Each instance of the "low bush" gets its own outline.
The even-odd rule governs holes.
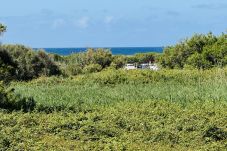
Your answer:
[[[66,65],[65,68],[62,69],[63,73],[66,75],[71,76],[75,76],[80,74],[83,73],[83,69],[82,69],[81,65],[77,64],[68,64],[70,65]]]
[[[2,83],[0,83],[0,108],[8,110],[8,111],[21,110],[25,112],[31,111],[35,109],[36,104],[33,98],[31,97],[21,97],[21,96],[14,93],[14,89],[10,89],[8,90],[4,87]]]
[[[88,73],[93,73],[98,72],[102,70],[102,66],[98,64],[90,64],[86,66],[83,68],[83,73],[87,74]]]
[[[185,108],[180,106],[176,103],[165,101],[145,100],[147,101],[132,101],[120,102],[107,106],[99,105],[83,108],[79,111],[73,113],[69,111],[53,112],[47,114],[43,112],[35,112],[29,113],[15,112],[9,113],[0,112],[0,149],[3,150],[156,150],[218,150],[222,151],[226,150],[227,141],[226,134],[226,106],[221,106],[207,102],[200,104],[194,104]]]
[[[205,130],[203,137],[207,140],[205,141],[213,141],[211,140],[218,141],[227,140],[227,130],[222,129],[224,128],[219,128],[216,126],[212,126],[208,128],[207,128],[206,132]]]

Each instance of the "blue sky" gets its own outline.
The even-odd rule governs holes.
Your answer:
[[[227,31],[227,0],[149,0],[39,0],[35,1],[31,0],[0,0],[1,5],[0,10],[0,21],[8,26],[8,30],[1,39],[3,43],[11,43],[24,44],[33,47],[45,48],[46,47],[117,47],[140,46],[165,46],[174,44],[184,38],[192,35],[195,33],[206,33],[210,31],[216,34]]]

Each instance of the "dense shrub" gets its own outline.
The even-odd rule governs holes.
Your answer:
[[[5,109],[10,111],[17,110],[21,110],[25,112],[32,111],[35,107],[36,104],[33,98],[31,97],[25,98],[27,97],[21,97],[21,96],[14,93],[14,89],[7,90],[3,85],[4,84],[0,83],[0,108]]]
[[[101,49],[95,49],[97,50],[92,49],[88,49],[87,53],[86,54],[86,58],[90,65],[91,64],[98,64],[103,68],[108,67],[111,63],[112,59],[112,55],[110,51],[109,50]]]
[[[113,56],[112,63],[111,62],[111,67],[113,67],[117,69],[122,68],[124,67],[127,61],[127,57],[122,55],[115,55],[117,56]]]
[[[36,71],[39,71],[39,73],[37,73],[37,76],[43,75],[47,76],[58,75],[60,74],[60,70],[58,66],[54,63],[44,51],[38,51],[37,55],[38,59],[37,63],[36,61],[32,62],[33,63],[35,64],[33,66]]]
[[[82,73],[83,72],[82,67],[81,65],[77,64],[69,64],[67,65],[62,69],[66,75],[70,75],[75,76]]]
[[[207,140],[205,141],[210,141],[214,140],[216,141],[227,140],[227,131],[223,130],[225,129],[219,128],[216,126],[212,126],[210,127],[205,131],[203,137]]]
[[[85,66],[91,64],[97,64],[101,65],[102,68],[104,68],[110,65],[112,60],[112,55],[110,51],[109,50],[98,48],[100,49],[89,49],[85,52],[83,52],[75,54],[70,55],[65,58],[66,64],[79,64],[84,67]]]
[[[13,60],[9,53],[4,49],[0,47],[0,81],[3,80],[6,82],[11,80],[14,79],[15,73],[16,75],[16,70],[17,66],[16,64]]]
[[[115,104],[105,106],[98,104],[91,106],[86,109],[84,106],[81,111],[73,113],[68,111],[56,112],[47,114],[43,112],[24,113],[18,112],[13,112],[9,114],[0,112],[0,150],[90,150],[94,151],[107,150],[161,150],[159,151],[174,150],[180,151],[189,150],[215,150],[225,151],[227,143],[226,132],[226,107],[215,104],[203,103],[203,105],[195,104],[184,108],[175,103],[159,100],[135,101],[116,102]]]
[[[55,62],[64,62],[65,59],[63,58],[65,57],[57,54],[54,54],[54,53],[52,54],[53,53],[47,55]]]
[[[211,33],[206,34],[208,35],[198,34],[197,34],[192,37],[181,42],[174,46],[168,47],[166,47],[162,56],[160,60],[160,62],[163,67],[172,68],[182,68],[190,66],[194,68],[203,69],[205,69],[215,67],[222,67],[226,65],[227,63],[227,35],[225,34],[219,35],[221,36],[216,36]]]
[[[5,61],[9,64],[12,62],[15,64],[12,68],[11,70],[15,70],[15,74],[14,78],[17,80],[28,80],[39,77],[39,76],[43,75],[48,76],[61,74],[59,68],[45,52],[41,51],[36,52],[31,49],[26,47],[22,45],[4,45],[0,47],[3,49],[5,53],[5,60],[7,56],[5,51],[7,51],[8,56],[8,60]],[[6,65],[7,68],[11,68],[9,65]]]
[[[128,56],[127,58],[127,62],[130,63],[150,63],[148,62],[153,63],[155,62],[155,57],[159,54],[155,53],[151,52],[152,53],[138,53],[132,56]]]
[[[83,68],[83,73],[91,73],[98,72],[102,70],[102,66],[98,64],[90,64],[86,66]]]
[[[63,58],[58,58],[60,57],[55,56],[55,60],[61,60],[57,62],[59,63],[59,65],[64,73],[67,75],[77,75],[83,73],[87,73],[98,72],[107,67],[109,67],[112,61],[112,55],[110,51],[105,49],[89,49],[85,52],[82,52],[73,54],[65,57]]]

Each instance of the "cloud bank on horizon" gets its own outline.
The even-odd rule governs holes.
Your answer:
[[[164,46],[173,44],[182,39],[195,33],[206,33],[211,31],[218,34],[227,30],[227,0],[191,0],[187,1],[175,0],[170,1],[162,0],[114,0],[98,0],[94,1],[88,0],[69,0],[65,1],[61,0],[41,0],[37,1],[23,0],[18,1],[12,0],[1,2],[0,17],[0,21],[8,26],[8,30],[3,39],[3,43],[19,43],[34,47],[44,48],[45,47],[108,47],[151,46]]]

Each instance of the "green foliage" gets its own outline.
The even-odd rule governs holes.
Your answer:
[[[27,82],[15,82],[10,86],[15,87],[16,93],[19,93],[26,97],[33,96],[37,102],[34,112],[28,113],[15,112],[7,113],[0,111],[0,134],[0,149],[11,150],[225,150],[227,139],[226,119],[227,111],[227,72],[226,68],[222,69],[217,68],[209,70],[163,70],[155,72],[148,70],[138,70],[132,71],[107,69],[97,73],[87,74],[69,78],[55,77],[43,77]]]
[[[67,108],[67,109],[78,110],[80,105],[91,106],[98,104],[110,104],[121,101],[128,101],[157,100],[164,100],[172,102],[177,102],[184,106],[191,102],[203,102],[208,100],[215,102],[227,101],[227,83],[226,79],[227,71],[226,69],[215,69],[202,71],[196,70],[162,70],[157,72],[148,70],[134,70],[129,71],[123,70],[116,70],[110,69],[96,73],[81,75],[75,77],[65,78],[54,77],[48,78],[42,77],[27,83],[24,82],[20,83],[15,83],[11,86],[16,89],[16,93],[22,94],[27,97],[33,96],[36,101],[42,106],[48,106],[49,110],[57,110]],[[45,107],[41,107],[43,108],[45,111]]]
[[[1,50],[7,51],[8,57],[9,58],[11,58],[12,62],[14,62],[15,65],[12,67],[6,64],[6,68],[11,68],[13,69],[10,69],[15,71],[15,75],[13,78],[17,80],[28,80],[39,77],[39,76],[43,75],[48,76],[61,74],[59,68],[51,59],[45,52],[41,51],[36,52],[31,49],[21,45],[4,45],[0,47]],[[8,60],[7,59],[8,64],[12,64],[9,59]],[[4,66],[4,63],[3,65],[0,66]]]
[[[82,69],[81,65],[77,64],[70,64],[66,65],[66,67],[62,70],[64,70],[66,75],[70,75],[75,76],[81,74],[83,70]]]
[[[222,36],[215,36],[211,33],[206,34],[208,35],[197,34],[190,38],[183,41],[179,43],[175,46],[165,48],[164,53],[160,60],[161,65],[164,67],[171,68],[171,69],[176,68],[183,68],[186,66],[191,66],[198,69],[205,69],[215,67],[222,67],[226,65],[227,49],[227,35],[225,34],[220,35]]]
[[[114,67],[115,69],[119,69],[124,67],[127,62],[127,57],[122,55],[116,55],[115,57],[114,55],[111,63],[111,67]]]
[[[0,35],[4,32],[6,31],[6,26],[0,23]]]
[[[152,53],[138,53],[132,56],[128,56],[127,58],[127,62],[130,63],[150,63],[148,62],[153,63],[155,62],[156,55],[157,56],[159,55],[156,53],[150,52]]]
[[[208,70],[197,70],[192,68],[203,69],[226,66],[227,60],[227,46],[225,34],[217,37],[210,33],[206,35],[196,35],[172,47],[167,47],[163,55],[151,53],[143,54],[137,54],[133,56],[114,56],[106,49],[89,49],[83,53],[74,54],[65,57],[52,54],[47,54],[43,51],[36,52],[29,48],[19,45],[8,45],[0,47],[0,80],[9,81],[13,79],[22,80],[37,79],[27,82],[12,82],[10,87],[15,87],[15,93],[13,88],[6,88],[0,82],[0,150],[225,150],[227,146],[227,116],[227,68],[215,68]],[[148,70],[135,70],[129,71],[118,69],[123,67],[126,62],[141,63],[153,62],[158,60],[164,67],[173,68],[190,68],[190,70],[161,70],[156,72]],[[60,68],[63,75],[78,75],[70,78],[44,76],[60,75]],[[0,25],[0,33],[5,31],[4,26]]]
[[[102,70],[102,66],[99,64],[90,64],[86,66],[83,68],[83,73],[91,73],[98,72]]]
[[[55,62],[64,62],[64,57],[60,55],[56,54],[48,54],[49,57]]]
[[[15,62],[14,62],[12,58],[6,50],[0,47],[0,81],[4,80],[4,82],[7,82],[13,79],[14,79],[15,73],[16,75],[16,70],[17,66]]]
[[[210,126],[204,133],[203,137],[207,140],[205,141],[213,141],[211,140],[218,141],[227,140],[227,130],[226,132],[223,128],[219,128],[216,126]]]
[[[124,67],[127,62],[140,63],[150,63],[148,62],[154,63],[156,59],[157,58],[158,58],[160,54],[152,53],[144,53],[136,54],[132,56],[116,55],[113,56],[109,50],[98,48],[100,49],[89,49],[85,52],[78,53],[67,56],[63,59],[66,61],[60,62],[60,66],[61,66],[63,71],[68,75],[77,75],[81,73],[81,72],[77,72],[77,68],[80,71],[81,68],[83,71],[83,73],[87,73],[98,72],[104,69],[111,68],[119,69]],[[74,67],[76,71],[76,74],[74,74],[73,69]]]
[[[105,49],[89,49],[85,52],[83,52],[70,55],[65,57],[64,59],[65,60],[60,62],[60,66],[62,67],[63,72],[67,75],[77,75],[83,73],[87,73],[98,72],[107,67],[109,67],[112,61],[112,55],[110,51]]]
[[[60,73],[59,67],[55,64],[45,52],[41,50],[39,50],[37,54],[38,60],[39,61],[35,60],[32,62],[36,71],[39,71],[38,76],[42,75],[49,76],[55,75],[59,75]]]
[[[155,60],[155,53],[143,53],[145,54],[139,53],[141,54],[135,54],[135,57],[138,58],[138,62],[141,63],[149,63],[149,62],[153,63]]]
[[[112,55],[110,51],[109,50],[101,49],[95,49],[97,50],[92,49],[88,49],[87,53],[86,54],[86,58],[88,63],[89,61],[89,64],[98,64],[103,68],[108,67],[111,63],[112,59]]]
[[[67,64],[71,64],[73,63],[82,65],[83,67],[90,64],[98,64],[102,66],[102,68],[109,66],[112,60],[112,55],[110,51],[105,49],[89,49],[85,52],[83,52],[75,54],[70,55],[65,58]]]
[[[187,60],[187,65],[190,65],[194,67],[194,68],[201,69],[205,69],[210,68],[212,67],[212,63],[207,60],[205,60],[207,59],[203,57],[203,55],[196,52],[197,53],[192,54]]]
[[[7,150],[225,150],[227,144],[226,133],[226,106],[222,106],[206,102],[202,104],[191,104],[184,108],[174,103],[163,101],[148,100],[139,102],[133,101],[119,102],[109,106],[103,106],[99,105],[88,108],[82,108],[82,110],[76,113],[68,112],[55,112],[47,114],[40,112],[27,113],[13,112],[10,114],[0,112],[1,119],[0,120],[0,149]]]
[[[14,92],[14,89],[7,90],[3,85],[4,84],[0,83],[0,107],[1,109],[5,109],[10,111],[17,110],[21,110],[25,112],[32,111],[34,109],[36,104],[35,103],[34,99],[31,97],[21,97],[20,95],[16,95]]]

